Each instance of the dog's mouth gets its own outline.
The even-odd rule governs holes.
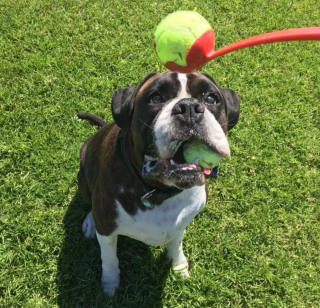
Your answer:
[[[178,143],[172,153],[174,153],[170,159],[163,159],[156,157],[145,155],[142,173],[145,178],[154,180],[158,180],[165,184],[170,186],[174,186],[178,188],[183,189],[189,188],[195,186],[202,186],[205,182],[205,176],[210,174],[212,170],[216,166],[212,166],[212,168],[205,168],[198,165],[198,161],[197,159],[190,163],[187,163],[185,159],[183,154],[183,150],[184,146],[187,141],[183,141]]]

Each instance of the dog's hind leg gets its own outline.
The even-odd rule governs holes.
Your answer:
[[[94,238],[96,235],[96,229],[94,220],[92,215],[92,211],[90,211],[87,215],[83,222],[82,226],[82,230],[85,237],[88,238]]]

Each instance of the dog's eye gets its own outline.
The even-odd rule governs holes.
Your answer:
[[[154,104],[159,104],[163,102],[164,101],[161,95],[157,94],[155,94],[151,96],[150,102]]]
[[[207,97],[206,95],[205,101],[206,103],[211,104],[217,104],[219,102],[218,98],[216,94],[211,93],[211,95],[210,93]]]

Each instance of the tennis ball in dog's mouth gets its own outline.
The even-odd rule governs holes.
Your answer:
[[[203,142],[199,140],[196,139],[188,141],[184,146],[183,149],[183,156],[187,163],[190,163],[197,162],[198,165],[204,168],[209,168],[211,169],[218,165],[222,157],[222,156],[215,152],[208,146]]]
[[[159,23],[155,32],[154,47],[162,63],[171,70],[183,73],[190,72],[199,68],[206,62],[205,55],[207,54],[207,50],[213,50],[214,44],[214,32],[209,23],[202,16],[195,12],[191,11],[177,11],[169,15]]]

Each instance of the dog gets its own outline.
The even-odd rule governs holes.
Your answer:
[[[197,161],[187,164],[183,157],[183,146],[188,140],[195,139],[201,140],[222,157],[229,157],[230,150],[226,135],[227,131],[235,126],[239,117],[239,98],[233,90],[220,87],[210,75],[197,73],[181,74],[174,72],[150,73],[137,85],[116,90],[112,98],[111,106],[114,123],[107,124],[102,118],[89,114],[79,114],[79,118],[86,119],[99,126],[99,130],[82,145],[80,153],[80,168],[78,174],[78,188],[85,202],[91,205],[92,209],[83,222],[82,229],[85,236],[89,238],[96,236],[101,247],[102,271],[101,281],[104,292],[113,297],[119,284],[120,269],[117,254],[117,235],[124,235],[151,245],[167,245],[167,257],[172,260],[173,270],[180,272],[182,276],[188,277],[188,263],[182,248],[182,239],[186,226],[204,208],[207,198],[206,175],[210,174],[211,169],[199,167]]]

